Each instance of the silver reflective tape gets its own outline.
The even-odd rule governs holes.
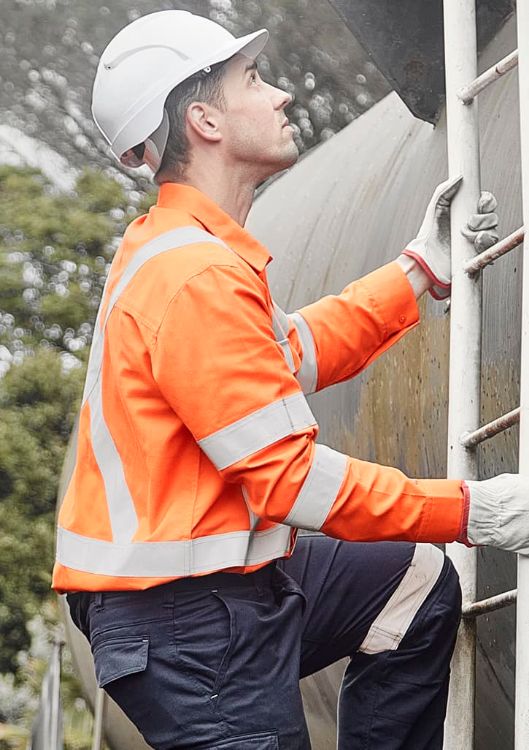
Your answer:
[[[365,653],[372,654],[397,649],[418,611],[426,599],[438,579],[444,563],[444,555],[442,551],[430,544],[417,543],[412,561],[399,585],[382,610],[372,624],[359,650]]]
[[[296,327],[303,351],[302,363],[296,377],[304,393],[307,395],[315,392],[317,388],[318,372],[316,350],[314,341],[311,330],[302,316],[297,312],[288,316]]]
[[[335,501],[345,477],[347,469],[347,456],[321,444],[316,444],[312,464],[304,483],[294,504],[284,523],[294,527],[319,531],[330,511]]]
[[[101,382],[100,377],[89,398],[90,418],[90,424],[93,452],[103,480],[113,538],[116,543],[126,542],[133,538],[138,526],[138,520],[136,510],[127,484],[121,459],[103,416]]]
[[[291,372],[294,373],[295,369],[294,361],[288,338],[288,333],[290,324],[288,316],[277,306],[275,302],[273,302],[272,319],[272,323],[275,337],[282,349],[284,357]]]
[[[273,325],[275,334],[277,339],[281,338],[283,339],[288,337],[288,333],[290,326],[289,316],[273,301]]]
[[[169,231],[157,237],[137,251],[121,276],[119,281],[114,289],[107,308],[104,324],[105,326],[115,304],[122,293],[134,276],[146,262],[159,254],[191,244],[202,242],[212,243],[226,247],[225,243],[213,235],[196,227],[182,227],[178,229]]]
[[[83,398],[83,404],[88,401],[90,409],[92,447],[97,464],[103,480],[113,538],[118,543],[127,542],[133,538],[138,525],[138,521],[134,503],[127,484],[122,463],[110,431],[104,419],[103,406],[101,372],[103,360],[105,330],[108,319],[119,297],[135,275],[147,261],[164,252],[198,242],[207,242],[225,246],[222,241],[205,231],[195,227],[183,227],[160,235],[137,251],[125,269],[116,285],[107,306],[104,320],[101,324],[102,306],[98,312],[90,354]],[[109,283],[107,278],[103,295],[103,301]]]
[[[99,329],[99,323],[100,315],[98,314],[94,330],[92,343],[90,352],[86,378],[84,387],[82,404],[84,405],[89,399],[91,394],[96,387],[99,377],[101,369],[103,356],[104,336]]]
[[[108,303],[104,320],[102,326],[100,321],[101,307],[98,315],[94,331],[92,347],[90,354],[84,400],[86,400],[94,387],[99,374],[102,363],[104,333],[108,319],[118,299],[132,279],[145,263],[162,253],[199,242],[207,242],[227,247],[224,242],[204,230],[191,226],[171,230],[157,237],[139,249],[126,267],[116,285]],[[106,290],[108,283],[108,278],[104,289]]]
[[[153,578],[175,578],[210,572],[234,566],[249,566],[269,561],[285,555],[290,550],[291,528],[279,524],[267,530],[255,532],[243,531],[214,535],[188,540],[160,542],[132,542],[121,544],[85,537],[59,527],[57,538],[57,562],[69,568],[88,573],[118,577]]]
[[[302,393],[297,393],[266,406],[198,441],[198,444],[219,471],[259,451],[297,431],[316,425],[316,421]]]
[[[245,486],[241,486],[241,492],[247,509],[249,520],[249,526],[252,531],[256,528],[260,520],[256,513],[252,509],[249,499],[249,494]]]
[[[87,369],[87,373],[85,381],[82,401],[83,405],[88,399],[89,395],[93,389],[98,378],[101,366],[102,359],[103,337],[101,330],[102,304],[100,304],[97,315],[93,331],[92,341]],[[101,300],[105,300],[109,281],[110,273],[106,280],[102,294]]]
[[[281,347],[286,361],[289,368],[290,372],[295,373],[295,367],[292,352],[290,347],[290,343],[288,339],[284,339],[276,341]]]

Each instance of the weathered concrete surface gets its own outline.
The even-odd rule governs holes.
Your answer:
[[[445,127],[442,120],[436,129],[413,118],[396,95],[392,94],[274,183],[256,202],[248,226],[270,248],[275,258],[269,276],[276,301],[289,311],[328,293],[338,292],[345,284],[394,258],[416,231],[434,186],[446,176]],[[320,440],[357,457],[397,466],[412,476],[443,477],[445,471],[447,401],[448,321],[443,304],[427,300],[422,305],[423,323],[354,382],[337,386],[311,399],[321,427]],[[482,413],[484,422],[518,405],[521,250],[516,251],[485,271]],[[507,750],[512,747],[514,635],[514,614],[512,608],[481,618],[478,627],[477,749],[482,750]],[[511,73],[481,98],[483,185],[498,196],[502,236],[521,226],[520,172],[516,73]],[[305,681],[303,688],[315,750],[331,750],[335,740],[335,705],[342,664]],[[511,555],[483,550],[479,552],[480,595],[485,596],[515,587],[515,558]],[[517,429],[480,447],[482,477],[517,468]],[[126,722],[117,719],[117,711],[108,715],[107,730],[110,744],[115,750],[145,748],[140,740],[133,740]],[[480,60],[484,69],[516,47],[514,24],[507,24]],[[90,696],[94,686],[89,651],[83,638],[69,629],[69,641]]]

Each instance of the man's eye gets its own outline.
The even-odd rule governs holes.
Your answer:
[[[254,72],[252,72],[250,80],[253,82],[256,82],[257,80],[257,74],[254,70]]]

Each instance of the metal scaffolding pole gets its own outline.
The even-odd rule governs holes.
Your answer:
[[[516,658],[515,723],[515,750],[527,750],[529,746],[529,555],[518,555],[518,589],[517,612]],[[517,20],[519,51],[519,81],[520,103],[522,188],[524,224],[529,224],[529,0],[517,0]],[[529,265],[524,258],[523,265],[522,299],[521,400],[519,463],[519,472],[525,475],[529,474]]]
[[[63,747],[62,732],[62,719],[61,700],[60,685],[62,652],[64,644],[63,639],[58,639],[54,642],[52,661],[53,678],[52,682],[53,686],[53,692],[51,701],[50,722],[50,749],[56,750]]]
[[[92,743],[92,750],[102,750],[104,741],[104,718],[106,706],[106,694],[103,689],[98,688],[95,696],[94,717],[94,725]]]
[[[447,468],[449,478],[477,479],[478,471],[476,453],[464,447],[459,440],[464,432],[472,432],[479,427],[481,347],[481,278],[467,276],[463,267],[474,255],[473,245],[461,235],[461,230],[471,213],[475,212],[480,190],[479,139],[477,101],[464,104],[458,96],[458,92],[477,76],[477,50],[475,0],[444,0],[445,67],[446,71],[448,156],[449,176],[463,175],[464,179],[460,190],[453,202],[451,213],[452,281],[450,336],[450,358]],[[463,619],[453,660],[445,737],[445,750],[471,750],[474,745],[475,656],[475,620]],[[477,552],[458,544],[447,545],[447,551],[460,575],[464,604],[476,601]]]

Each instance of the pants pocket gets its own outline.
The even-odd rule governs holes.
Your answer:
[[[235,641],[235,612],[230,600],[220,592],[215,590],[205,594],[201,592],[192,602],[188,602],[186,606],[179,606],[178,600],[175,608],[174,625],[176,656],[177,666],[187,673],[189,680],[195,683],[198,695],[207,696],[214,707],[225,682]]]
[[[149,637],[128,637],[112,638],[101,640],[93,650],[96,676],[99,687],[104,687],[110,683],[129,675],[143,672],[147,669],[149,646]]]
[[[226,674],[230,662],[231,654],[233,650],[235,638],[235,613],[232,607],[230,607],[228,601],[222,597],[223,596],[216,591],[215,596],[221,602],[226,611],[228,618],[227,640],[224,652],[221,659],[220,664],[218,668],[214,686],[214,690],[217,694],[221,690]]]

